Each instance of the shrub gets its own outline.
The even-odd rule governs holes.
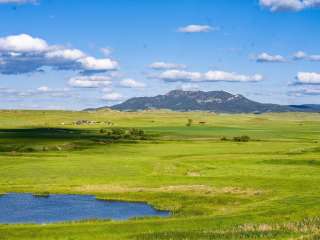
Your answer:
[[[23,149],[23,152],[35,152],[36,150],[36,149],[31,147],[27,147]]]
[[[112,135],[116,135],[120,136],[125,134],[126,132],[126,130],[122,128],[113,128],[111,129],[111,133]]]
[[[223,136],[219,139],[222,141],[227,141],[229,139],[225,136]]]
[[[244,135],[239,137],[235,137],[234,136],[233,141],[238,142],[247,142],[251,139],[249,138],[251,137]]]
[[[135,128],[128,129],[122,128],[110,128],[112,129],[107,128],[103,128],[98,131],[102,134],[107,134],[107,136],[111,139],[117,140],[120,139],[145,139],[145,134],[143,130]]]
[[[190,127],[192,125],[193,121],[192,119],[188,119],[188,121],[186,125],[188,127]]]
[[[140,129],[134,128],[133,128],[129,130],[129,133],[134,136],[140,136],[141,137],[145,135],[144,131]]]
[[[107,129],[103,128],[102,128],[98,131],[102,134],[103,134],[107,133]]]

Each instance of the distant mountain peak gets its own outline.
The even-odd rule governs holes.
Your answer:
[[[187,91],[176,89],[178,90],[173,90],[163,95],[159,95],[152,97],[137,97],[129,99],[122,103],[110,107],[115,110],[128,111],[132,111],[152,109],[167,109],[177,111],[206,111],[226,113],[252,113],[275,112],[302,111],[306,111],[313,112],[320,111],[320,105],[302,105],[305,107],[297,106],[285,106],[274,104],[266,104],[253,101],[239,94],[232,94],[225,91]]]

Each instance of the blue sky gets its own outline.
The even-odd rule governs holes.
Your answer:
[[[134,96],[151,96],[165,93],[173,89],[196,90],[223,90],[242,95],[257,101],[285,104],[320,103],[320,33],[319,29],[320,11],[320,0],[314,0],[213,0],[92,0],[0,0],[0,108],[51,109],[78,109],[110,105]]]

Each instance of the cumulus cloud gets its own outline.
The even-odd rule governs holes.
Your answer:
[[[263,80],[263,76],[259,74],[249,75],[244,75],[232,72],[218,71],[209,71],[204,73],[198,72],[192,72],[180,70],[168,70],[157,74],[152,75],[149,77],[151,77],[163,80],[169,82],[216,82],[220,81],[229,82],[256,82],[261,81]]]
[[[295,83],[298,84],[309,84],[311,85],[316,84],[314,85],[320,84],[320,73],[312,72],[299,72],[296,77],[297,82]]]
[[[295,52],[293,56],[294,60],[301,60],[316,61],[320,61],[320,55],[314,54],[310,55],[302,51]]]
[[[310,8],[320,7],[320,0],[260,0],[259,2],[261,6],[273,12],[282,11],[299,11]]]
[[[207,32],[218,30],[216,27],[214,27],[207,25],[199,25],[191,24],[193,25],[188,25],[180,28],[179,27],[178,32],[188,33],[192,33]]]
[[[171,82],[182,81],[198,81],[202,79],[202,74],[198,72],[191,72],[179,70],[166,70],[168,71],[160,72],[162,73],[152,75],[151,77],[153,77],[167,81],[173,81]]]
[[[151,64],[150,63],[149,67],[156,70],[171,69],[178,69],[185,68],[186,66],[182,64],[171,63],[165,62],[155,62]]]
[[[94,88],[107,87],[111,85],[112,84],[111,79],[110,77],[106,76],[78,76],[70,78],[68,84],[73,87],[82,88]]]
[[[37,0],[0,0],[0,4],[25,4],[29,3],[34,4],[38,2]]]
[[[121,87],[130,88],[135,88],[139,89],[140,88],[144,88],[146,85],[144,83],[136,81],[136,80],[128,78],[129,79],[122,79],[124,80],[120,81],[120,85]]]
[[[29,35],[25,34],[20,34],[22,35],[16,35],[0,38],[0,51],[3,52],[23,53],[24,52],[40,52],[44,51],[48,49],[48,44],[43,40],[39,38],[34,38]]]
[[[85,70],[91,71],[100,71],[113,70],[117,68],[118,67],[118,63],[117,62],[107,58],[105,59],[97,59],[93,57],[86,57],[78,60],[82,65]]]
[[[123,100],[123,96],[121,94],[114,92],[110,93],[108,93],[102,96],[102,99],[108,101],[113,102],[117,102]]]
[[[21,35],[16,35],[0,38],[0,57],[1,61],[0,66],[0,74],[16,74],[29,73],[39,71],[44,67],[50,67],[56,70],[70,70],[90,73],[93,72],[104,72],[118,69],[119,65],[118,62],[108,58],[103,58],[99,59],[85,54],[85,53],[78,49],[67,48],[67,47],[56,45],[49,45],[45,40],[25,34],[19,34]]]
[[[284,62],[286,61],[284,57],[280,55],[272,55],[264,52],[260,54],[256,57],[256,61],[261,63],[268,62],[272,63],[273,62]]]

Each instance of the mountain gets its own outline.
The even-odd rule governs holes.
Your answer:
[[[123,111],[132,111],[152,109],[168,109],[176,111],[208,111],[224,113],[252,113],[275,112],[288,112],[292,111],[305,112],[316,112],[320,111],[320,105],[294,105],[288,106],[273,104],[266,104],[253,101],[248,99],[241,95],[234,95],[224,91],[211,91],[207,92],[199,91],[193,91],[173,90],[164,95],[160,95],[153,97],[138,97],[129,99],[122,103],[110,107],[111,109]],[[98,109],[105,109],[104,107]]]

